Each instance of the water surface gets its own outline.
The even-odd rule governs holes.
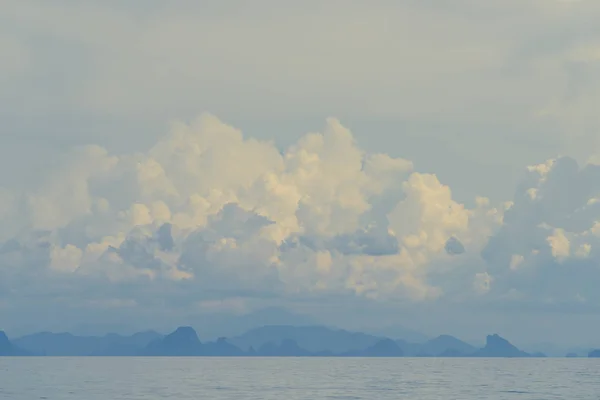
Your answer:
[[[0,358],[0,399],[23,400],[47,399],[52,400],[74,399],[78,400],[199,399],[223,400],[228,399],[296,400],[303,399],[396,399],[427,400],[534,399],[539,400],[562,399],[600,399],[600,360],[592,359],[454,359],[412,358],[381,359],[315,358],[51,358]]]

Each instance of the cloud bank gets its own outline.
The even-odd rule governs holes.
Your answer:
[[[600,167],[590,164],[581,169],[571,158],[561,158],[530,167],[512,202],[493,206],[486,198],[477,198],[473,209],[453,201],[451,189],[440,182],[435,175],[417,172],[409,160],[361,151],[350,132],[337,119],[329,119],[321,133],[309,133],[283,152],[270,143],[244,137],[240,131],[207,113],[189,124],[179,123],[147,152],[115,155],[98,146],[75,148],[56,170],[48,171],[44,184],[29,193],[2,189],[2,243],[0,250],[3,296],[7,302],[35,291],[63,288],[62,296],[79,296],[81,289],[94,284],[130,288],[115,298],[130,304],[147,301],[153,290],[177,287],[183,304],[239,296],[303,297],[333,295],[402,302],[461,301],[475,297],[511,301],[522,299],[537,302],[573,302],[599,304],[595,289],[600,233]],[[116,301],[109,289],[96,289],[86,301]]]
[[[243,136],[241,131],[206,113],[190,123],[176,122],[165,136],[146,151],[114,155],[97,145],[74,148],[54,169],[43,172],[42,184],[31,190],[1,189],[0,304],[4,312],[45,308],[57,310],[75,309],[89,313],[117,312],[132,315],[144,312],[163,315],[172,313],[247,312],[256,304],[268,305],[309,301],[326,302],[342,299],[400,306],[447,305],[581,312],[597,311],[600,300],[595,284],[600,278],[600,167],[592,162],[580,167],[574,159],[563,157],[528,167],[511,201],[495,204],[479,196],[470,207],[453,200],[452,191],[433,174],[417,172],[409,160],[361,150],[350,131],[334,118],[328,119],[321,132],[307,133],[283,152],[271,143]]]
[[[464,259],[474,258],[502,223],[504,209],[491,206],[486,198],[477,199],[477,207],[470,209],[454,201],[450,188],[442,184],[435,175],[416,172],[409,160],[361,151],[350,132],[337,119],[328,119],[322,133],[310,133],[282,152],[271,143],[243,137],[241,131],[206,113],[190,124],[176,123],[168,134],[145,153],[113,155],[97,145],[75,148],[56,170],[48,171],[42,186],[26,193],[2,189],[2,244],[0,251],[3,296],[9,299],[18,283],[34,289],[55,282],[78,286],[96,281],[108,285],[141,283],[151,288],[180,283],[192,301],[207,296],[222,297],[231,292],[273,296],[350,295],[374,299],[422,302],[444,297],[444,285],[432,285],[427,278],[440,264],[464,275],[466,288],[481,271],[463,266]],[[131,302],[142,301],[135,292],[120,294]]]

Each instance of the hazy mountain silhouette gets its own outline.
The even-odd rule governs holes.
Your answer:
[[[424,344],[418,343],[414,343],[405,341],[405,340],[400,339],[395,341],[397,345],[401,348],[405,356],[414,357],[419,356],[423,353],[421,349],[423,345]]]
[[[76,336],[69,333],[54,333],[44,332],[25,336],[11,341],[2,333],[0,337],[0,355],[25,355],[29,354],[55,356],[226,356],[305,357],[311,356],[398,357],[407,356],[418,357],[545,357],[542,353],[527,354],[496,334],[487,336],[485,347],[478,349],[452,336],[442,335],[422,343],[414,343],[355,332],[333,329],[321,326],[303,326],[275,325],[252,329],[241,335],[232,339],[220,338],[212,342],[201,342],[196,331],[192,327],[184,326],[165,336],[152,331],[141,332],[130,336],[111,334],[103,336]],[[589,357],[600,357],[600,350],[590,353]]]
[[[210,342],[203,345],[203,349],[202,353],[206,356],[216,356],[225,357],[238,356],[242,356],[247,355],[240,348],[232,344],[225,338],[220,338],[215,342]]]
[[[396,344],[403,350],[405,356],[416,357],[462,357],[472,355],[477,349],[477,348],[461,340],[449,335],[441,335],[437,337],[426,341],[422,343],[413,343],[402,340],[396,340]]]
[[[398,344],[394,340],[385,338],[378,341],[374,344],[364,349],[358,349],[339,354],[340,356],[349,357],[401,357],[406,356]]]
[[[230,342],[246,351],[251,347],[258,349],[262,346],[268,343],[280,343],[284,340],[289,339],[294,341],[302,348],[310,352],[315,353],[327,351],[333,353],[342,353],[359,349],[364,349],[375,344],[383,338],[362,333],[358,333],[318,326],[303,326],[276,325],[272,326],[265,326],[251,330],[240,336],[232,338]]]
[[[423,343],[431,338],[422,333],[405,327],[401,325],[395,324],[383,328],[375,329],[368,329],[360,330],[369,334],[380,337],[385,337],[404,341],[410,343]]]
[[[144,349],[137,354],[147,356],[217,356],[221,357],[238,356],[242,356],[246,354],[239,348],[228,342],[226,338],[219,338],[216,342],[201,343],[195,330],[190,327],[179,327],[172,333],[152,342]]]
[[[505,339],[496,334],[488,335],[486,339],[486,343],[485,347],[475,352],[472,356],[479,357],[504,357],[508,358],[513,357],[532,357],[529,354],[520,350]]]
[[[141,355],[150,356],[202,356],[202,345],[195,330],[190,327],[179,327],[174,332],[152,342],[144,349],[142,350]]]
[[[279,344],[271,342],[262,345],[259,349],[257,353],[258,356],[273,357],[306,357],[314,355],[309,351],[300,347],[294,340],[290,339],[285,339]]]
[[[163,337],[163,335],[153,331],[143,331],[130,336],[124,336],[113,334],[106,335],[104,338],[109,343],[90,354],[94,356],[133,356],[138,355],[151,343]]]
[[[319,322],[309,316],[289,311],[283,308],[270,307],[255,311],[251,313],[242,315],[214,314],[210,314],[199,317],[187,322],[189,324],[194,327],[200,337],[207,338],[227,337],[231,338],[239,336],[252,329],[263,326],[286,325],[304,326],[319,325]]]
[[[588,358],[600,358],[600,349],[596,349],[598,350],[594,350],[590,352],[589,351]]]
[[[135,329],[123,323],[80,323],[66,330],[70,333],[76,336],[89,336],[101,337],[111,333],[119,334],[122,336],[128,336],[135,332]]]
[[[0,356],[27,356],[32,354],[20,348],[12,343],[8,338],[4,331],[0,331]]]
[[[435,356],[456,357],[469,355],[474,353],[477,349],[471,345],[450,335],[441,335],[424,343],[420,347],[420,351]]]
[[[403,357],[404,353],[401,349],[396,342],[390,339],[382,339],[373,345],[364,350],[361,354],[361,356],[370,357]]]
[[[100,338],[96,337],[79,336],[75,336],[70,333],[60,333],[43,332],[29,335],[15,339],[14,343],[23,348],[35,354],[51,356],[84,356],[89,355],[100,347]]]
[[[76,336],[70,333],[58,333],[44,332],[23,336],[12,341],[18,346],[34,354],[53,356],[79,356],[102,355],[134,355],[146,346],[152,341],[161,337],[161,335],[153,331],[147,331],[134,334],[131,336],[123,336],[115,334],[110,334],[103,336]]]
[[[437,353],[437,357],[449,357],[447,358],[456,357],[467,357],[471,355],[473,353],[465,353],[455,349],[447,349],[442,352],[438,354]]]

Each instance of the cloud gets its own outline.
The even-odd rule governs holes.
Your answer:
[[[558,259],[562,259],[568,257],[570,254],[570,244],[569,240],[565,235],[563,229],[555,229],[552,235],[547,238],[547,240],[551,248],[551,252],[554,257]]]
[[[198,110],[209,110],[228,119],[258,137],[274,139],[281,148],[295,141],[299,130],[317,123],[326,115],[335,115],[351,126],[365,149],[410,157],[422,172],[435,172],[443,183],[452,187],[455,200],[469,204],[476,194],[498,201],[507,197],[525,164],[566,153],[581,161],[593,155],[598,136],[596,55],[598,2],[588,1],[566,3],[555,0],[489,0],[484,6],[474,1],[379,2],[375,5],[355,0],[318,2],[306,1],[292,6],[271,0],[260,0],[251,6],[240,0],[187,2],[183,4],[108,1],[83,3],[5,0],[0,3],[0,52],[9,71],[0,82],[0,115],[5,129],[0,139],[0,179],[29,184],[71,144],[97,143],[115,154],[145,151],[162,131],[164,121],[180,118],[191,119]],[[161,185],[163,162],[154,158],[139,165],[147,195],[158,189],[175,196],[174,188]],[[33,148],[31,142],[45,144]]]
[[[478,251],[485,245],[482,239],[501,225],[503,209],[492,207],[487,199],[477,199],[475,209],[453,201],[450,188],[440,183],[434,174],[414,172],[412,162],[382,154],[368,153],[358,147],[351,132],[335,119],[328,119],[322,133],[308,133],[282,152],[271,143],[244,137],[239,130],[206,113],[189,124],[178,123],[147,152],[114,155],[99,146],[76,147],[33,191],[16,192],[4,189],[1,198],[9,205],[19,196],[25,200],[18,215],[23,220],[16,231],[4,224],[5,236],[11,238],[2,245],[0,274],[14,282],[25,279],[33,288],[43,283],[64,288],[63,297],[87,295],[72,285],[112,287],[118,300],[143,305],[149,302],[148,294],[168,290],[183,304],[202,304],[205,308],[231,297],[270,296],[274,297],[353,296],[371,299],[422,302],[445,296],[444,285],[432,284],[428,277],[440,268],[459,268],[460,260],[450,261],[447,243],[454,243],[453,256],[479,259]],[[93,296],[94,308],[112,295]],[[116,289],[125,285],[130,289],[124,294]],[[469,276],[464,276],[463,285],[471,285]],[[5,213],[3,219],[15,217]]]
[[[600,168],[593,164],[586,164],[580,167],[573,158],[561,157],[528,168],[529,173],[517,190],[512,204],[504,215],[504,225],[490,239],[482,254],[494,276],[491,295],[508,298],[510,293],[519,293],[519,300],[524,299],[533,304],[577,304],[583,298],[587,304],[596,304],[599,299],[590,282],[596,281],[600,276],[597,268],[599,239],[597,227],[600,220],[600,209],[597,199],[600,192]]]
[[[352,133],[337,119],[327,119],[321,131],[306,134],[284,150],[271,143],[244,136],[240,130],[207,113],[188,123],[178,122],[146,152],[113,153],[99,146],[74,147],[53,169],[46,170],[37,188],[5,187],[0,192],[4,212],[0,213],[0,300],[13,320],[17,310],[63,310],[70,315],[117,315],[132,319],[161,315],[169,321],[198,313],[251,311],[257,305],[358,304],[421,310],[455,306],[462,310],[548,310],[578,312],[597,309],[597,289],[600,241],[600,167],[592,163],[580,165],[572,158],[560,157],[527,167],[511,201],[496,204],[480,196],[467,205],[455,200],[452,189],[431,172],[417,172],[412,162],[359,148]]]

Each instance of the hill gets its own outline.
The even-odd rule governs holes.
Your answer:
[[[591,351],[588,355],[588,358],[600,358],[600,349],[599,349]]]
[[[420,347],[421,352],[435,356],[453,357],[462,356],[466,356],[474,353],[477,349],[471,345],[450,335],[441,335],[424,343]]]
[[[382,338],[362,333],[351,332],[338,329],[332,329],[321,326],[306,326],[272,325],[253,329],[237,337],[231,338],[231,343],[246,351],[251,347],[258,349],[262,346],[268,343],[278,344],[285,340],[292,340],[300,347],[310,352],[315,353],[323,352],[327,351],[336,354],[356,350],[364,349],[377,343]]]
[[[161,335],[153,331],[147,331],[128,336],[123,336],[115,334],[110,334],[103,336],[77,336],[70,333],[58,333],[44,332],[28,335],[18,338],[13,341],[16,345],[34,354],[50,356],[68,356],[121,355],[133,355],[153,341],[161,337]]]
[[[147,345],[141,352],[140,355],[149,356],[198,356],[202,355],[202,345],[195,330],[190,327],[179,327],[174,332],[156,340]]]
[[[479,357],[503,357],[507,358],[522,357],[532,357],[527,353],[522,351],[503,338],[496,334],[488,335],[486,339],[486,343],[485,347],[475,352],[472,356]]]
[[[0,331],[0,356],[24,356],[31,355],[30,353],[14,345],[8,338],[4,331]]]
[[[130,336],[111,334],[103,336],[76,336],[69,333],[56,333],[44,332],[25,336],[10,342],[4,333],[0,338],[0,354],[23,355],[29,354],[53,356],[217,356],[221,357],[238,356],[265,356],[296,357],[321,356],[392,357],[544,357],[541,353],[527,354],[496,334],[487,336],[485,346],[479,349],[450,335],[442,335],[422,343],[414,343],[361,333],[318,326],[271,325],[253,329],[229,340],[223,337],[211,342],[201,342],[194,328],[187,326],[180,327],[168,335],[163,336],[153,331],[140,332]],[[600,352],[591,352],[590,357],[600,357]]]

